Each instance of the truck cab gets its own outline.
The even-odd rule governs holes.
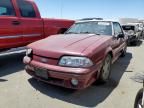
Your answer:
[[[47,37],[50,35],[56,34],[65,29],[67,29],[75,22],[71,20],[49,19],[45,19],[41,18],[40,13],[34,1],[28,0],[0,0],[0,42],[0,50],[2,50],[19,47],[24,46],[30,43]]]

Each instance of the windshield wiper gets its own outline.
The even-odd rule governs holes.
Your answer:
[[[77,34],[79,33],[73,32],[67,32],[64,34]]]
[[[88,32],[80,32],[80,34],[92,34],[94,33]]]
[[[82,34],[90,34],[101,35],[97,33],[86,32],[79,32]]]
[[[95,32],[96,35],[100,35],[102,34],[96,33]]]

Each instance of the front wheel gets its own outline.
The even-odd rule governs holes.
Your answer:
[[[134,108],[143,108],[142,103],[143,93],[143,89],[139,90],[139,92],[137,94],[135,101]]]
[[[99,81],[102,83],[106,83],[109,79],[111,71],[112,58],[110,54],[108,55],[107,55],[103,63],[103,64],[100,74]]]
[[[122,50],[121,57],[125,57],[127,52],[127,47],[126,47]]]

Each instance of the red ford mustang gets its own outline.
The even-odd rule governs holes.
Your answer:
[[[121,56],[125,56],[127,47],[126,40],[126,38],[120,25],[118,22],[98,20],[82,20],[84,21],[79,21],[74,24],[65,34],[51,36],[45,39],[36,42],[29,45],[27,50],[26,55],[24,58],[24,62],[26,65],[25,70],[26,68],[27,73],[31,75],[35,78],[39,80],[43,81],[47,83],[65,87],[67,88],[76,89],[83,89],[89,86],[94,82],[98,80],[102,82],[107,82],[109,78],[111,71],[111,65]]]

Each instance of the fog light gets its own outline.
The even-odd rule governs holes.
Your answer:
[[[30,57],[26,56],[25,56],[23,60],[23,61],[25,64],[29,64],[30,63],[32,59]]]
[[[77,79],[73,78],[71,81],[72,85],[77,86],[79,82],[78,81]]]

